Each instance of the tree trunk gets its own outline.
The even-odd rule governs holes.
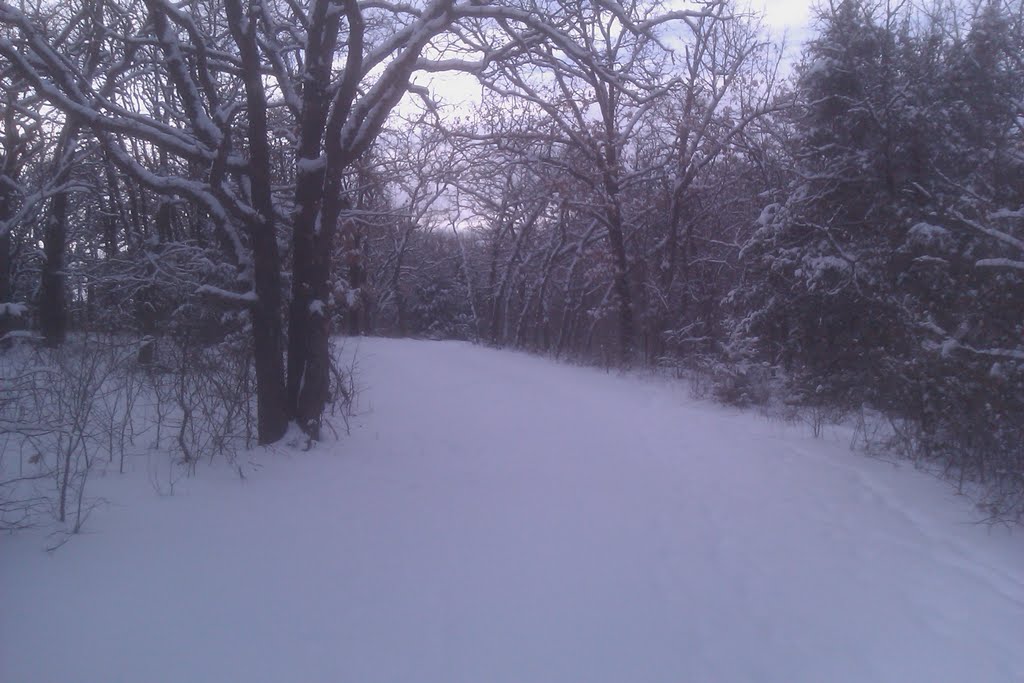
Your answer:
[[[10,280],[11,270],[11,235],[9,230],[3,230],[0,234],[0,304],[10,303],[12,289]],[[0,313],[0,339],[13,328],[9,315],[5,311]],[[3,198],[0,198],[0,222],[7,217]]]
[[[327,278],[318,288],[317,271],[318,249],[323,249],[321,214],[324,192],[326,161],[323,155],[322,137],[325,129],[331,100],[328,90],[331,78],[331,60],[337,41],[339,26],[339,13],[327,11],[330,3],[318,0],[313,5],[307,37],[299,139],[297,147],[297,178],[293,230],[292,292],[288,323],[288,342],[287,405],[290,413],[311,438],[319,438],[321,404],[315,417],[307,382],[322,383],[321,372],[329,374],[329,366],[322,369],[312,360],[321,348],[326,361],[328,345],[325,329],[318,339],[316,315],[318,311],[326,324]],[[315,304],[318,294],[322,295],[319,306]]]
[[[249,220],[247,226],[253,248],[253,276],[256,301],[251,310],[252,317],[257,398],[257,434],[260,445],[278,441],[286,432],[289,419],[284,370],[280,258],[276,235],[271,176],[271,157],[268,139],[267,106],[260,55],[255,34],[258,10],[250,4],[248,15],[244,19],[241,0],[230,0],[226,5],[227,15],[243,66],[247,109],[251,197],[257,215]]]
[[[65,251],[67,239],[67,225],[69,202],[69,192],[60,189],[51,199],[44,225],[43,243],[44,261],[42,268],[40,287],[39,314],[40,328],[46,346],[54,347],[64,343],[67,327],[67,312],[65,272]],[[79,127],[70,117],[65,123],[56,152],[52,182],[59,188],[68,182],[77,150]]]
[[[613,289],[619,311],[618,319],[619,325],[619,351],[620,359],[625,365],[631,361],[634,353],[634,339],[635,335],[633,301],[629,281],[629,270],[620,212],[617,204],[613,198],[609,211],[607,232],[613,259],[614,270],[613,277]]]
[[[341,193],[340,171],[337,178],[326,179],[319,221],[319,230],[295,231],[295,239],[305,243],[301,251],[296,248],[294,268],[299,291],[293,295],[292,314],[290,319],[289,394],[295,392],[294,417],[310,439],[319,440],[323,413],[330,398],[330,317],[327,303],[330,299],[329,280],[332,244],[337,223],[347,204]]]
[[[604,193],[607,204],[605,218],[607,233],[613,259],[613,289],[619,310],[619,360],[626,366],[632,361],[635,350],[634,304],[629,281],[629,266],[625,243],[623,218],[620,201],[619,164],[619,153],[616,141],[617,135],[614,112],[617,105],[616,92],[609,86],[607,93],[598,88],[599,99],[602,103],[606,138],[601,166]]]
[[[347,323],[349,336],[358,336],[366,331],[367,325],[366,297],[363,288],[366,281],[366,273],[363,250],[364,248],[363,239],[357,228],[348,221],[342,234],[348,273],[347,281],[350,289],[357,294],[347,304]]]
[[[52,198],[44,229],[43,242],[44,262],[42,266],[39,306],[39,315],[40,329],[46,346],[55,347],[63,343],[66,336],[67,320],[64,264],[68,202],[68,193],[60,192]]]
[[[254,341],[254,364],[257,388],[257,436],[260,444],[274,443],[286,433],[289,414],[286,398],[283,353],[283,331],[281,315],[281,293],[280,260],[273,222],[265,221],[253,227],[253,241],[256,302],[252,309],[252,317]]]
[[[12,243],[10,231],[4,230],[0,235],[0,304],[10,302],[10,298],[12,291],[10,279],[11,271],[11,249]],[[0,221],[4,219],[3,212],[2,200],[0,200]]]

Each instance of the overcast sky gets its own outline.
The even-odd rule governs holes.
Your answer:
[[[773,30],[785,30],[798,31],[806,28],[810,17],[809,0],[764,0],[763,7],[767,23]],[[754,8],[758,7],[758,3],[754,3]]]
[[[811,5],[814,0],[762,0],[761,8],[764,14],[766,24],[772,34],[774,39],[778,40],[784,37],[786,46],[782,67],[784,74],[798,61],[803,43],[811,36]]]
[[[763,13],[766,24],[776,40],[786,36],[787,48],[783,67],[784,71],[798,58],[801,45],[808,36],[811,14],[810,5],[816,0],[747,0],[752,8]],[[450,104],[479,101],[480,87],[472,77],[461,74],[449,74],[420,75],[417,80],[422,84],[429,84],[435,95]],[[682,6],[690,4],[683,1]]]
[[[811,15],[810,7],[813,0],[762,0],[760,5],[757,0],[753,0],[752,6],[762,10],[768,27],[776,39],[780,38],[785,34],[787,45],[786,59],[791,63],[798,58],[801,45],[809,34]]]

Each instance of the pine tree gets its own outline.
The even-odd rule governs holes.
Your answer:
[[[866,400],[883,401],[886,372],[893,351],[907,346],[892,293],[889,263],[902,217],[901,194],[893,160],[899,156],[897,114],[893,107],[896,75],[893,38],[860,1],[849,0],[822,16],[822,34],[809,44],[799,71],[798,90],[801,105],[793,122],[797,138],[792,179],[780,201],[764,209],[755,235],[742,254],[747,266],[745,282],[733,296],[746,312],[738,334],[757,337],[770,359],[786,366],[804,400],[856,403]]]

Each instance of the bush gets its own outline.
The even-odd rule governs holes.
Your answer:
[[[121,336],[75,335],[60,349],[40,348],[24,343],[0,356],[0,470],[0,529],[9,530],[56,521],[68,533],[80,531],[94,502],[86,494],[88,479],[97,468],[125,469],[126,457],[147,447],[168,453],[172,465],[191,475],[200,459],[234,461],[238,450],[254,444],[253,375],[248,348],[231,341],[210,345],[191,344],[187,335],[145,341],[156,349],[151,363],[138,363],[139,342]],[[154,440],[144,445],[137,443],[143,435]]]

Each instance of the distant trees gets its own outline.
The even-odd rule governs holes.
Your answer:
[[[775,98],[777,54],[752,17],[738,14],[726,3],[709,4],[700,15],[659,13],[654,4],[638,3],[613,11],[598,3],[538,5],[553,26],[564,24],[577,49],[569,52],[550,45],[494,63],[479,75],[485,96],[474,117],[446,128],[450,142],[466,159],[455,180],[469,236],[467,265],[484,338],[491,342],[586,356],[616,363],[652,362],[666,352],[667,332],[683,330],[675,339],[691,339],[694,319],[719,315],[712,301],[723,286],[707,287],[707,280],[736,267],[737,238],[756,214],[755,198],[760,189],[738,179],[754,171],[755,146],[751,143],[762,120],[785,102]],[[494,39],[484,31],[471,39],[482,45]]]

